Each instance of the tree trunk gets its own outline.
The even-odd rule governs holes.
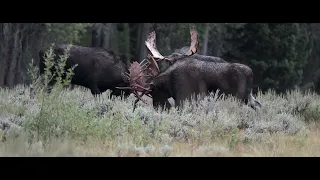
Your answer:
[[[10,31],[11,33],[11,23],[4,23],[2,27],[2,33],[1,42],[1,49],[0,70],[0,86],[2,87],[6,86],[6,77],[8,68],[8,64],[9,58],[8,60],[9,54],[9,44],[11,36]]]
[[[21,62],[21,71],[18,71],[22,73],[21,74],[20,82],[21,81],[25,83],[29,83],[30,81],[27,71],[29,67],[29,63],[31,62],[31,59],[34,59],[33,64],[34,66],[38,66],[40,58],[39,55],[39,50],[43,47],[46,33],[46,29],[44,25],[42,24],[37,23],[33,23],[31,24],[27,24],[28,28],[23,32],[22,47],[22,54],[23,54]]]
[[[7,72],[6,81],[8,87],[12,87],[15,85],[15,81],[17,73],[17,66],[20,64],[22,51],[22,45],[21,30],[20,28],[22,27],[21,24],[14,24],[12,30],[12,39],[11,43],[13,43],[8,45],[10,46],[11,44],[10,51],[10,55],[9,60],[10,58],[9,65],[9,71]]]
[[[137,29],[136,33],[137,31],[136,42],[136,46],[135,50],[134,59],[139,59],[140,51],[141,34],[143,24],[144,23],[140,23],[137,25]]]
[[[17,61],[16,70],[16,74],[14,80],[15,84],[20,84],[24,83],[26,79],[25,80],[25,76],[23,76],[23,72],[21,67],[22,65],[22,60],[21,56],[20,57],[19,61]],[[21,55],[24,54],[22,52],[21,51]]]
[[[150,31],[151,25],[150,23],[143,23],[142,25],[140,39],[139,57],[138,60],[141,61],[146,58],[147,54],[147,46],[146,48],[145,42],[147,39],[147,37]]]
[[[92,27],[92,39],[91,46],[94,47],[100,47],[101,43],[101,34],[102,24],[100,23],[95,23]]]
[[[216,39],[217,37],[217,43],[218,45],[216,49],[215,55],[219,57],[222,56],[222,52],[224,51],[223,46],[224,42],[223,41],[223,36],[222,36],[225,32],[223,31],[225,31],[224,27],[225,29],[225,24],[223,23],[219,23],[217,26],[217,31],[218,31],[217,35]]]
[[[119,54],[120,50],[119,52],[119,32],[117,28],[117,26],[115,26],[115,24],[110,27],[109,46],[109,50],[112,50],[114,53]]]
[[[101,32],[101,42],[100,47],[105,48],[103,49],[109,50],[110,48],[111,37],[112,31],[113,23],[105,23],[102,25]]]
[[[210,28],[210,23],[206,23],[204,34],[203,39],[203,44],[201,53],[204,55],[207,55],[208,47],[209,32]]]
[[[318,53],[319,55],[320,50],[319,48],[320,40],[319,35],[320,37],[320,23],[311,23],[309,26],[310,35],[309,36],[309,45],[308,49],[311,53],[309,60],[306,66],[305,66],[303,74],[304,74],[304,82],[307,83],[311,81],[311,82],[315,80],[315,78],[319,78],[320,76],[319,77],[320,74],[318,68],[320,64],[320,59]]]
[[[131,64],[130,63],[131,56],[130,51],[130,28],[128,23],[124,23],[124,38],[125,50],[124,55],[125,53],[125,57],[126,59],[125,60],[127,65]]]
[[[19,74],[21,72],[17,72],[21,69],[22,46],[22,33],[24,25],[20,23],[7,23],[2,25],[1,47],[1,51],[0,74],[0,86],[5,87],[5,86],[12,87],[17,84],[16,83],[15,79],[20,79]]]

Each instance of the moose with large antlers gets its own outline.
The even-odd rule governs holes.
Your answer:
[[[148,64],[143,61],[141,63],[133,62],[129,70],[128,78],[130,86],[129,88],[136,95],[137,99],[134,104],[134,108],[143,95],[148,94],[152,95],[154,107],[160,106],[169,108],[170,104],[167,103],[167,99],[171,97],[175,100],[175,104],[177,107],[181,107],[183,101],[190,98],[194,95],[202,94],[203,95],[218,89],[223,93],[233,95],[240,99],[254,109],[262,105],[252,96],[253,71],[248,66],[237,63],[229,63],[221,59],[213,58],[205,58],[205,59],[193,57],[198,48],[198,35],[195,29],[190,28],[191,40],[191,44],[187,54],[174,53],[166,57],[162,56],[157,49],[156,44],[156,36],[155,32],[150,33],[145,43],[152,55],[148,55]],[[157,61],[167,61],[170,65],[165,71],[160,73],[157,63]],[[137,93],[139,92],[143,93],[140,95]]]

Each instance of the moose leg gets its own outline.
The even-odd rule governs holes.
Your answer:
[[[204,81],[200,81],[199,83],[199,87],[198,92],[195,92],[199,95],[196,95],[196,99],[197,101],[202,100],[203,100],[206,95],[208,91],[208,89],[206,83]]]
[[[238,99],[240,99],[243,103],[247,104],[248,102],[248,95],[246,95],[246,85],[244,81],[239,81],[236,95]]]
[[[249,95],[248,100],[248,105],[255,110],[257,110],[257,108],[262,108],[262,107],[261,103],[254,98],[252,94],[252,91]]]
[[[185,84],[182,89],[180,86],[180,88],[176,90],[175,101],[175,107],[179,108],[183,107],[184,101],[188,100],[192,100],[191,99],[193,95],[194,94],[195,94],[193,90],[192,92],[192,87],[188,85]]]
[[[244,97],[242,99],[244,100],[245,104],[249,105],[252,109],[257,110],[257,108],[261,108],[262,107],[261,103],[254,98],[252,94],[252,85],[253,79],[252,77],[248,77],[246,83],[247,83],[245,87],[243,87],[244,91]],[[243,82],[242,84],[244,84]]]
[[[165,108],[167,110],[169,110],[171,107],[171,105],[169,101],[168,100],[168,94],[165,93],[160,91],[156,91],[158,92],[152,92],[152,96],[153,106],[156,110],[158,107]]]
[[[95,77],[91,75],[91,76],[86,77],[84,81],[84,84],[86,84],[86,87],[90,89],[93,96],[95,97],[100,94],[101,94],[101,92],[99,88],[98,89],[98,84]]]
[[[201,79],[197,79],[191,76],[186,77],[188,78],[182,77],[184,78],[177,82],[179,82],[179,83],[175,85],[176,92],[175,105],[177,107],[183,107],[183,105],[184,101],[189,100],[189,102],[192,102],[193,98],[196,102],[204,98],[207,91],[207,84]]]
[[[110,95],[111,96],[120,96],[124,98],[127,98],[131,94],[129,90],[125,89],[113,88],[111,89],[112,91]],[[126,85],[125,83],[121,83],[117,85],[115,86],[117,87],[125,87]]]
[[[169,101],[167,100],[169,99],[160,99],[162,100],[156,99],[158,100],[154,99],[153,100],[153,106],[155,109],[161,107],[159,108],[163,108],[163,110],[169,110],[171,107],[171,105]]]
[[[122,98],[120,99],[127,98],[130,96],[130,95],[131,94],[126,91],[112,90],[111,94],[109,95],[112,96],[119,96]]]
[[[90,89],[92,94],[93,94],[93,96],[97,97],[97,95],[101,94],[101,92],[97,86],[98,85],[92,85]]]
[[[121,96],[121,91],[117,90],[112,90],[112,93],[111,91],[110,96]]]

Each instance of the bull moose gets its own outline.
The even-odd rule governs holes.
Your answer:
[[[100,94],[108,89],[112,91],[111,95],[115,95],[118,96],[122,94],[126,96],[131,95],[125,90],[121,90],[114,87],[119,86],[127,86],[125,79],[125,73],[128,71],[125,65],[113,52],[100,48],[87,47],[81,46],[73,45],[70,50],[69,56],[66,62],[65,70],[77,64],[76,68],[74,70],[74,75],[71,80],[71,84],[78,85],[89,88],[94,96]],[[53,47],[53,51],[56,56],[54,60],[56,63],[58,55],[63,55],[68,45],[64,44],[58,44]],[[40,61],[40,74],[43,74],[45,69],[44,58],[45,50],[47,50],[43,48],[39,51]],[[55,81],[50,81],[51,86]]]
[[[148,68],[141,68],[145,65],[142,65],[136,62],[132,63],[129,71],[130,87],[137,93],[138,91],[142,93],[141,95],[148,94],[152,95],[154,107],[161,106],[170,107],[170,105],[166,104],[168,98],[172,97],[175,101],[176,107],[181,107],[183,101],[190,98],[194,95],[202,94],[203,95],[218,89],[225,94],[230,94],[235,96],[254,109],[262,105],[252,96],[253,71],[248,66],[237,63],[229,63],[222,60],[213,59],[208,61],[208,57],[204,60],[193,57],[198,48],[198,37],[197,33],[194,29],[190,29],[191,39],[191,44],[189,50],[186,54],[175,53],[166,57],[162,56],[158,51],[156,45],[156,37],[155,32],[150,33],[145,43],[152,55],[148,55],[149,64]],[[156,61],[167,60],[171,65],[163,72],[160,73]],[[152,76],[145,73],[145,69],[152,72]],[[139,97],[135,102],[135,103],[141,98]],[[143,78],[147,76],[149,78]]]

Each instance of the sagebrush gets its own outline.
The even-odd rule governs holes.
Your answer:
[[[263,103],[263,109],[255,111],[249,107],[240,103],[236,98],[228,97],[226,98],[213,94],[198,102],[187,102],[184,108],[180,110],[173,108],[169,111],[161,111],[153,108],[151,104],[138,103],[138,108],[133,112],[134,97],[127,98],[115,97],[110,98],[110,91],[106,92],[96,98],[94,98],[88,89],[78,87],[72,90],[59,85],[54,86],[48,94],[43,84],[37,87],[34,82],[30,93],[30,86],[21,85],[11,89],[0,89],[0,124],[2,141],[0,147],[0,154],[6,156],[124,156],[251,156],[247,153],[237,154],[241,148],[246,152],[259,144],[272,149],[282,147],[275,141],[285,137],[298,148],[304,148],[310,131],[310,123],[316,124],[320,117],[319,96],[315,93],[296,90],[280,95],[271,90],[265,93],[259,92],[256,97]],[[283,155],[280,153],[270,153],[257,151],[255,155]],[[66,80],[64,85],[70,82]],[[33,78],[35,83],[37,78]]]

